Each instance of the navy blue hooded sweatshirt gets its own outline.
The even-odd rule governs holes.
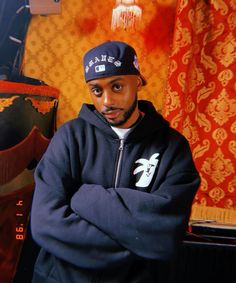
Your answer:
[[[87,104],[83,105],[78,118],[68,122],[59,128],[52,139],[46,152],[37,167],[35,173],[35,179],[36,185],[33,200],[31,217],[32,235],[36,242],[42,247],[35,265],[33,283],[85,283],[89,282],[116,283],[158,283],[158,263],[171,259],[179,247],[186,229],[194,196],[199,185],[200,180],[192,159],[192,155],[187,140],[179,133],[170,127],[167,121],[158,113],[150,102],[144,101],[139,101],[139,109],[145,114],[141,121],[130,131],[124,140],[120,140],[116,134],[106,122],[101,118],[92,105]]]

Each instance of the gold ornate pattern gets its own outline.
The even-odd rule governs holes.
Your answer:
[[[228,191],[228,192],[233,193],[236,191],[236,177],[235,175],[231,182],[229,182]]]
[[[174,44],[173,50],[173,54],[178,53],[181,48],[186,46],[192,43],[191,38],[191,34],[190,34],[188,29],[187,28],[183,28],[181,21],[178,18],[176,21],[176,29],[175,36],[173,44]]]
[[[232,133],[236,133],[236,120],[233,124],[232,122],[232,125],[230,129]]]
[[[43,114],[49,113],[51,109],[53,109],[58,100],[57,99],[49,100],[39,100],[35,98],[31,97],[28,97],[24,99],[26,100],[30,100],[32,104],[33,107],[39,112]]]
[[[236,115],[236,99],[230,99],[225,89],[222,90],[222,91],[216,99],[211,99],[207,107],[206,111],[209,116],[212,116],[216,123],[220,125],[221,126],[228,122],[231,117],[235,117]]]
[[[214,203],[217,203],[225,197],[225,195],[224,190],[219,187],[216,187],[214,188],[209,191],[209,195],[212,199]]]
[[[202,157],[205,153],[209,150],[210,144],[209,140],[205,139],[206,140],[203,140],[202,144],[200,143],[199,142],[193,150],[193,156],[195,160],[198,158]]]
[[[180,0],[179,3],[177,11],[178,14],[180,14],[184,8],[188,5],[188,0]]]
[[[195,144],[199,139],[198,133],[196,128],[192,123],[191,119],[187,116],[183,123],[183,133],[188,139],[190,143],[191,144]]]
[[[203,191],[207,191],[208,189],[208,183],[206,179],[204,179],[201,175],[201,186],[200,190]]]
[[[216,185],[220,184],[224,181],[227,176],[231,175],[235,172],[233,164],[231,160],[230,159],[226,159],[220,148],[218,148],[213,157],[207,157],[203,163],[201,170],[203,172],[210,176],[210,177],[214,182]]]
[[[217,66],[214,61],[213,56],[210,56],[206,54],[206,50],[204,50],[204,47],[201,52],[201,62],[203,66],[206,70],[209,70],[212,75],[216,74],[217,70]]]
[[[174,110],[180,107],[180,99],[178,93],[176,91],[172,91],[169,85],[168,84],[167,90],[168,94],[167,99],[168,97],[168,104],[171,106],[167,109],[166,110],[168,114],[172,112]]]
[[[212,32],[207,32],[204,36],[203,40],[203,44],[205,45],[210,42],[214,41],[218,37],[224,32],[224,24],[220,23],[216,26],[215,30],[211,31]]]
[[[232,220],[231,216],[236,214],[228,211],[236,210],[236,179],[235,175],[236,169],[236,100],[235,96],[236,88],[236,1],[217,0],[209,1],[200,0],[178,1],[177,3],[177,15],[172,54],[169,61],[175,62],[175,68],[169,73],[168,86],[164,108],[164,115],[176,129],[182,132],[190,142],[195,162],[200,174],[202,182],[194,201],[194,216],[202,216],[201,212],[206,213],[207,217],[217,217]],[[210,215],[202,207],[215,208],[209,210]],[[217,207],[219,211],[215,212]]]
[[[201,68],[199,68],[196,66],[196,62],[193,61],[193,63],[191,67],[192,68],[192,72],[190,73],[189,88],[190,93],[194,91],[195,90],[197,86],[202,85],[205,81],[204,74]]]
[[[234,61],[236,57],[236,40],[232,32],[230,32],[223,42],[218,42],[215,47],[213,51],[213,55],[218,59],[220,63],[226,67],[229,67]]]
[[[233,9],[235,10],[236,8],[236,4],[235,0],[230,0],[230,4]]]
[[[214,82],[211,82],[207,85],[209,86],[204,86],[198,91],[197,96],[197,105],[201,100],[206,99],[213,93],[214,93],[215,89],[215,84]]]
[[[18,96],[13,96],[9,98],[0,98],[0,112],[3,112],[5,109],[6,108],[13,104],[14,100],[20,97]]]
[[[236,25],[236,13],[231,13],[228,18],[228,23],[231,30],[235,29]]]
[[[228,135],[225,129],[223,128],[218,128],[214,130],[212,134],[212,138],[215,140],[218,146],[221,146],[226,139],[227,139]]]
[[[175,128],[179,123],[182,117],[182,111],[180,111],[179,114],[178,114],[173,118],[171,122],[171,126]]]
[[[186,79],[186,73],[182,72],[178,75],[178,79],[177,77],[179,85],[182,87],[182,91],[185,92],[185,87],[186,87],[185,83]]]
[[[193,28],[195,33],[198,34],[205,30],[209,25],[209,22],[205,21],[207,14],[209,14],[209,9],[208,11],[207,3],[204,1],[198,1],[200,2],[196,3],[196,9],[191,9],[189,13],[190,13],[192,17],[191,19],[191,23],[195,22],[194,23]]]
[[[228,13],[228,9],[229,9],[226,3],[224,2],[226,1],[220,0],[212,0],[212,2],[216,11],[219,11],[221,15],[226,15]]]
[[[206,132],[210,132],[212,128],[211,122],[210,122],[208,118],[207,120],[207,115],[203,113],[199,112],[197,112],[196,115],[197,122],[200,127],[203,128],[204,131]]]
[[[182,59],[182,63],[185,64],[189,64],[189,63],[191,59],[191,55],[193,51],[191,49],[185,53]],[[194,44],[195,48],[198,48],[198,45],[195,44],[195,46]],[[174,66],[177,67],[177,65]]]
[[[194,111],[195,107],[195,103],[193,102],[191,94],[190,96],[189,94],[186,98],[186,102],[185,109],[186,113],[190,113]]]
[[[229,142],[229,150],[233,155],[235,159],[236,157],[236,141],[234,140],[233,140]]]
[[[225,87],[233,77],[234,76],[232,71],[230,69],[226,69],[219,73],[218,78],[218,79],[221,83],[223,87]]]
[[[170,74],[174,72],[175,72],[175,71],[177,68],[177,64],[175,60],[170,60],[169,72]]]

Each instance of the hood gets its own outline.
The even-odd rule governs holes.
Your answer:
[[[163,128],[169,127],[169,122],[164,119],[161,114],[158,113],[152,103],[148,101],[144,100],[139,100],[138,103],[139,110],[145,114],[141,121],[137,125],[129,134],[126,141],[131,141],[139,139],[151,134]],[[78,118],[82,119],[94,126],[98,128],[105,133],[113,137],[113,138],[117,138],[117,136],[103,117],[100,115],[92,104],[83,104],[80,112]]]

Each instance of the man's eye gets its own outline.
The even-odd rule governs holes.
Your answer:
[[[118,84],[114,84],[112,87],[113,91],[117,91],[115,92],[120,91],[122,90],[122,85]]]
[[[92,88],[91,90],[94,95],[98,96],[102,94],[102,90],[99,88]]]

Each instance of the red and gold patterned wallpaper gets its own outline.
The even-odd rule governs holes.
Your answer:
[[[175,0],[160,0],[156,1],[142,0],[138,2],[142,10],[142,19],[141,24],[137,30],[118,30],[112,31],[111,26],[112,10],[115,6],[116,1],[112,0],[103,1],[103,0],[92,1],[86,0],[81,1],[73,0],[64,0],[62,3],[62,13],[59,15],[42,16],[38,15],[33,16],[27,35],[24,63],[24,71],[25,75],[41,79],[50,85],[60,89],[61,92],[59,102],[57,121],[58,126],[77,115],[83,102],[91,102],[83,77],[82,57],[87,50],[104,41],[109,40],[121,40],[126,41],[135,47],[138,54],[141,71],[148,81],[148,85],[140,92],[140,98],[149,98],[160,111],[162,109],[163,101],[163,95],[165,91],[169,55],[172,40],[175,11]]]
[[[200,173],[202,181],[194,202],[193,211],[195,217],[202,218],[203,213],[205,218],[236,223],[236,100],[236,86],[235,82],[236,66],[236,1],[178,0],[172,52],[170,59],[170,70],[169,74],[166,100],[163,114],[170,121],[172,126],[184,134],[189,141],[197,168]]]

